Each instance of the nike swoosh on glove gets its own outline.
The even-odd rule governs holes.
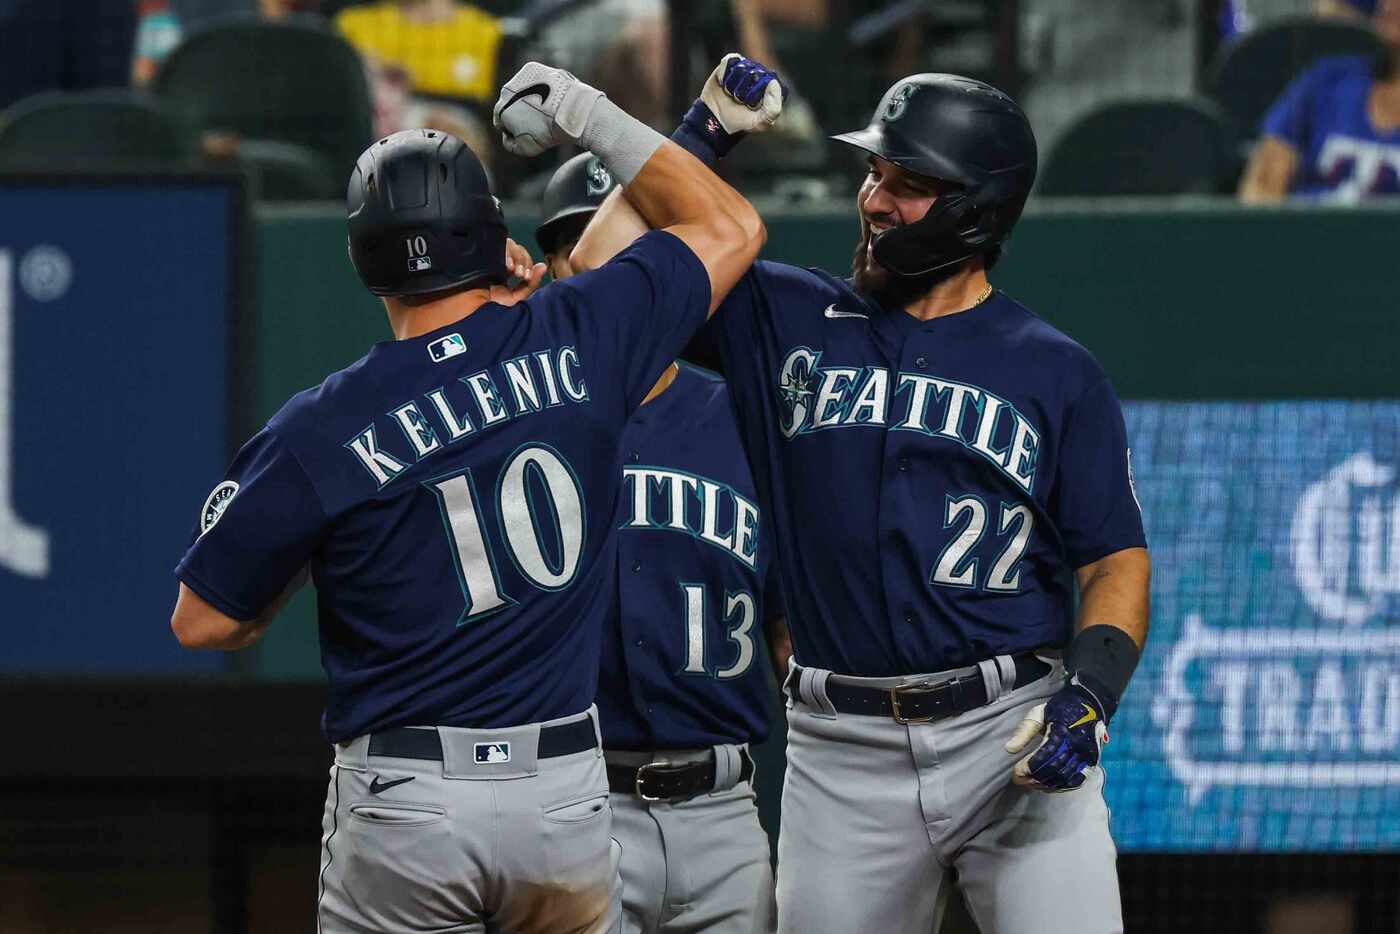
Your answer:
[[[493,112],[493,124],[502,131],[503,144],[508,151],[521,156],[535,156],[565,142],[576,142],[583,132],[594,105],[604,96],[602,92],[583,82],[567,71],[535,62],[528,62],[503,85]]]
[[[1030,753],[1016,763],[1013,772],[1013,783],[1049,792],[1071,791],[1081,786],[1093,770],[1098,768],[1102,749],[1109,740],[1102,702],[1076,679],[1071,679],[1045,703],[1032,707],[1005,746],[1007,753],[1017,754],[1026,750],[1035,739],[1041,740]]]
[[[772,127],[780,117],[787,92],[774,71],[759,63],[735,53],[726,54],[706,81],[700,96],[704,104],[712,111],[726,133],[762,132]]]

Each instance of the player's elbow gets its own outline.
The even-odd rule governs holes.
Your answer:
[[[767,235],[766,226],[755,208],[745,199],[739,198],[736,210],[731,213],[731,219],[735,227],[736,235],[745,246],[746,251],[756,258],[759,252],[766,243]]]
[[[180,645],[187,649],[196,649],[209,648],[209,634],[206,628],[201,626],[197,620],[192,618],[191,614],[182,612],[178,608],[171,616],[170,624],[172,631]]]
[[[599,268],[605,261],[599,259],[595,252],[585,240],[580,240],[572,249],[568,257],[568,263],[571,273],[577,274]]]
[[[180,645],[187,649],[234,650],[246,644],[241,632],[242,626],[226,617],[203,614],[178,606],[171,617],[171,629]]]
[[[716,243],[723,244],[734,254],[743,258],[745,269],[756,258],[766,241],[766,227],[758,213],[746,199],[735,197],[732,204],[714,214],[711,220],[711,233]]]

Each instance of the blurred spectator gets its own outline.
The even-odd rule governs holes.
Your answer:
[[[374,68],[396,69],[407,75],[413,93],[458,101],[469,100],[486,107],[493,105],[497,89],[497,57],[502,38],[501,21],[476,6],[451,0],[382,0],[343,9],[334,19],[339,29]]]
[[[375,106],[374,123],[376,136],[385,136],[406,128],[433,127],[462,138],[490,169],[492,139],[482,115],[496,101],[498,59],[503,35],[501,20],[476,6],[449,0],[385,0],[346,8],[334,18],[339,29],[360,52],[366,64]]]
[[[782,118],[774,128],[776,135],[808,140],[818,138],[820,132],[812,106],[797,92],[794,73],[782,63],[770,40],[768,24],[773,23],[785,28],[820,33],[827,28],[831,12],[828,0],[731,0],[731,8],[739,40],[739,51],[745,56],[760,62],[776,71],[789,91]]]
[[[670,113],[670,31],[667,0],[590,0],[568,5],[564,11],[543,21],[528,56],[568,69],[600,89],[629,113],[655,126],[671,126],[677,116]]]
[[[162,61],[186,34],[218,19],[233,16],[258,15],[266,19],[279,20],[296,13],[314,13],[319,6],[318,0],[140,0],[137,4],[138,16],[135,50],[131,66],[131,82],[137,86],[145,86],[153,79]]]
[[[1374,16],[1377,5],[1377,0],[1317,0],[1314,10],[1319,17],[1362,22],[1366,22]]]
[[[484,121],[466,109],[443,101],[414,95],[410,75],[400,68],[380,63],[367,68],[374,105],[373,124],[376,138],[386,136],[404,129],[429,127],[447,132],[463,140],[477,154],[489,173],[494,152],[494,139]]]
[[[1350,204],[1369,197],[1400,194],[1400,67],[1400,0],[1379,0],[1372,22],[1389,51],[1380,62],[1363,56],[1336,56],[1318,62],[1294,80],[1264,118],[1263,137],[1250,158],[1239,192],[1245,202],[1275,202],[1291,194]]]
[[[0,0],[0,108],[37,92],[56,90],[75,91],[126,84],[133,43],[135,10],[131,0]]]

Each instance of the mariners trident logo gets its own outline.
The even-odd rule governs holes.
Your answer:
[[[587,187],[587,195],[592,196],[600,196],[605,194],[613,187],[613,179],[608,169],[602,164],[600,160],[595,157],[589,160],[586,167]]]
[[[895,91],[883,110],[882,119],[886,122],[894,122],[903,116],[907,109],[908,103],[916,89],[916,85],[910,83],[902,86]]]

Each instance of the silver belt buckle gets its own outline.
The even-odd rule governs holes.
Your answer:
[[[656,760],[639,766],[634,783],[634,793],[645,802],[659,802],[667,799],[663,797],[655,797],[649,796],[643,792],[642,787],[645,775],[648,770],[655,769],[669,768],[676,764],[668,760]]]
[[[929,716],[909,718],[904,717],[900,705],[900,694],[931,694],[944,686],[947,682],[932,684],[927,681],[908,685],[903,685],[889,689],[891,704],[891,714],[893,719],[902,725],[932,722],[933,716]]]

